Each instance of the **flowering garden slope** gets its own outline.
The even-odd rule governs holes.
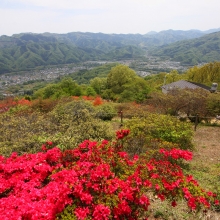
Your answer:
[[[192,157],[192,153],[184,150],[176,149],[169,150],[164,149],[160,149],[157,158],[148,159],[147,156],[135,156],[131,159],[123,149],[123,140],[129,134],[129,130],[121,130],[116,133],[117,137],[115,142],[111,143],[105,140],[100,143],[87,140],[80,144],[78,148],[62,152],[59,148],[53,146],[53,142],[48,142],[41,147],[43,151],[35,154],[26,154],[18,157],[15,152],[8,158],[0,157],[0,219],[6,220],[29,219],[83,219],[138,219],[147,217],[147,211],[150,204],[150,200],[147,196],[147,192],[152,192],[162,200],[169,199],[172,206],[177,206],[179,198],[184,198],[191,210],[198,210],[201,208],[208,209],[212,205],[218,205],[215,194],[203,190],[191,176],[185,176],[180,168],[175,161],[181,159],[190,160]]]

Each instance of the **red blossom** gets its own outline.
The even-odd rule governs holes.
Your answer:
[[[96,220],[105,220],[109,219],[110,212],[110,208],[109,207],[102,204],[98,204],[100,205],[96,205],[94,209],[93,215],[93,219]]]
[[[116,132],[116,135],[117,139],[122,139],[127,136],[128,136],[128,135],[130,132],[130,130],[120,130]]]
[[[48,142],[42,147],[45,151],[34,154],[26,154],[19,156],[16,152],[7,158],[0,155],[0,219],[20,219],[39,219],[52,220],[56,219],[57,214],[61,213],[68,205],[76,207],[73,211],[73,215],[78,219],[138,219],[150,205],[150,199],[142,192],[153,191],[162,201],[171,197],[173,201],[171,205],[176,207],[176,200],[179,196],[185,198],[189,207],[193,210],[200,206],[210,208],[210,201],[219,206],[219,201],[214,198],[218,195],[211,192],[207,192],[199,187],[197,183],[192,176],[185,176],[180,167],[176,163],[171,163],[168,157],[172,157],[174,160],[180,158],[189,159],[191,154],[186,152],[175,149],[169,151],[161,149],[160,153],[165,156],[161,159],[143,159],[142,156],[135,156],[131,160],[125,151],[123,153],[123,145],[120,145],[121,151],[115,146],[119,146],[117,141],[121,142],[121,139],[129,134],[129,130],[122,130],[117,133],[117,139],[116,143],[111,143],[105,140],[100,143],[87,140],[80,144],[77,148],[63,152],[57,147],[52,148],[53,142]]]
[[[159,197],[161,201],[164,201],[165,200],[165,196],[162,194],[158,194],[157,197],[158,195],[158,199]]]
[[[146,206],[147,208],[150,204],[148,197],[144,195],[142,195],[139,200],[139,202],[140,204]]]
[[[174,159],[179,159],[181,158],[187,160],[191,160],[192,158],[192,153],[186,150],[177,149],[173,148],[175,149],[171,149],[170,151],[164,149],[160,149],[160,153],[167,157],[169,156],[173,158]]]
[[[173,207],[176,207],[177,205],[176,201],[174,199],[171,204]]]
[[[75,214],[78,220],[83,220],[87,218],[87,216],[90,212],[89,208],[87,207],[79,207],[74,210],[74,214]]]
[[[46,144],[50,146],[54,145],[53,144],[53,142],[49,141],[47,141]]]
[[[215,200],[214,203],[215,205],[219,205],[219,203],[220,205],[219,200]]]

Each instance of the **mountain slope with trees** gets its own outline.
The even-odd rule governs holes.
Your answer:
[[[207,33],[216,31],[216,29],[205,32],[196,30],[182,31],[169,30],[156,33],[149,33],[144,35],[136,34],[114,34],[71,32],[73,33],[59,34],[46,33],[42,34],[24,33],[14,35],[10,37],[4,35],[0,37],[0,74],[9,72],[33,69],[37,67],[43,67],[51,65],[56,65],[100,60],[115,61],[129,59],[145,59],[145,55],[147,50],[154,48],[153,55],[170,57],[174,59],[173,54],[177,53],[176,44],[180,51],[177,55],[175,54],[175,59],[181,62],[189,64],[200,62],[208,62],[219,59],[219,37],[218,33],[207,35]],[[198,53],[197,50],[190,52],[185,52],[183,49],[197,47],[199,51]],[[200,44],[206,44],[203,48],[202,58],[201,60]],[[182,47],[183,41],[172,45],[171,43],[187,39]],[[154,49],[159,46],[163,46],[161,49]],[[197,38],[199,39],[188,41],[188,40],[193,38]],[[171,44],[166,50],[166,45]],[[188,47],[184,45],[189,43]],[[200,43],[195,43],[199,40]]]
[[[10,37],[4,36],[0,37],[0,73],[4,73],[14,71],[29,70],[41,66],[55,65],[73,63],[77,63],[86,61],[91,60],[117,60],[124,59],[141,57],[144,53],[141,48],[134,46],[124,45],[116,43],[114,47],[106,42],[107,47],[99,46],[103,49],[96,48],[85,45],[77,46],[68,40],[64,42],[54,37],[45,36],[40,34],[22,34],[15,36]]]
[[[178,61],[184,64],[191,65],[196,65],[200,63],[207,62],[219,61],[220,59],[220,32],[216,32],[194,39],[185,41],[181,41],[168,45],[162,46],[151,51],[150,55],[162,57],[165,59],[170,58],[175,61]]]

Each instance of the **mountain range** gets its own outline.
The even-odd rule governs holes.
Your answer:
[[[169,30],[158,32],[150,32],[144,35],[138,34],[111,34],[80,32],[73,32],[65,34],[43,33],[44,34],[25,33],[17,34],[10,36],[2,35],[0,38],[0,74],[10,72],[33,69],[40,66],[45,67],[49,65],[54,65],[74,63],[78,63],[86,61],[94,61],[99,60],[116,61],[130,59],[145,59],[146,53],[164,58],[179,61],[185,64],[193,65],[200,62],[208,62],[220,60],[220,28],[206,31],[192,30],[187,31],[175,30]]]

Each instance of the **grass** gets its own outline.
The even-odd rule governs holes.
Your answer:
[[[220,194],[220,127],[212,127],[200,126],[195,133],[194,138],[194,143],[195,147],[194,156],[193,160],[190,163],[190,171],[195,177],[199,182],[199,183],[207,189],[209,189],[216,192]]]

